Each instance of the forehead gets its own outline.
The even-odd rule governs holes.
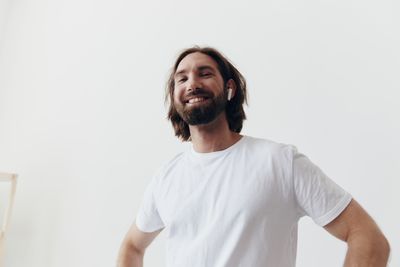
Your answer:
[[[202,67],[209,67],[213,69],[218,70],[218,66],[214,59],[211,57],[205,54],[198,52],[194,52],[184,57],[178,65],[175,73],[187,72],[188,71],[192,69],[196,69]]]

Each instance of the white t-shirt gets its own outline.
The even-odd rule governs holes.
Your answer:
[[[303,154],[298,153],[296,147],[267,140],[244,136],[236,143],[225,150],[208,153],[196,153],[193,148],[178,155],[161,169],[152,180],[146,189],[143,200],[136,219],[136,225],[142,232],[151,232],[164,228],[167,238],[166,267],[295,267],[296,257],[298,219],[307,214],[319,225],[323,226],[330,222],[342,212],[351,200],[351,196],[331,180]]]

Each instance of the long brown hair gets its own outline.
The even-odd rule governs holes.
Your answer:
[[[173,97],[175,84],[174,75],[180,62],[188,55],[192,53],[199,52],[209,56],[217,63],[219,71],[223,79],[225,89],[227,81],[231,79],[236,83],[236,92],[233,98],[227,103],[225,111],[229,127],[231,131],[239,133],[241,130],[246,116],[242,105],[247,102],[247,97],[246,82],[243,76],[233,65],[230,61],[214,48],[194,46],[194,47],[183,50],[178,56],[172,69],[167,83],[166,90],[165,101],[169,106],[167,118],[170,120],[174,129],[175,135],[183,141],[187,141],[190,140],[190,133],[188,124],[184,121],[182,119],[178,113],[174,105],[174,99]]]

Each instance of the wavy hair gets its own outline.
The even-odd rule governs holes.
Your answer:
[[[190,132],[188,124],[180,117],[174,105],[174,91],[175,83],[174,76],[180,62],[188,55],[197,52],[210,56],[217,64],[220,73],[223,79],[225,89],[228,80],[232,79],[236,85],[236,92],[234,96],[227,104],[225,110],[226,115],[230,131],[239,133],[243,126],[243,122],[246,118],[246,116],[242,105],[247,102],[247,98],[246,81],[242,74],[235,68],[231,62],[218,51],[211,47],[203,47],[195,46],[184,50],[179,54],[172,69],[166,86],[165,103],[169,105],[167,119],[171,121],[176,136],[183,141],[190,141]]]

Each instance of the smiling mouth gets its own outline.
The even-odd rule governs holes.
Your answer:
[[[196,98],[192,98],[185,102],[188,104],[193,104],[203,102],[209,99],[206,97],[194,97]]]

